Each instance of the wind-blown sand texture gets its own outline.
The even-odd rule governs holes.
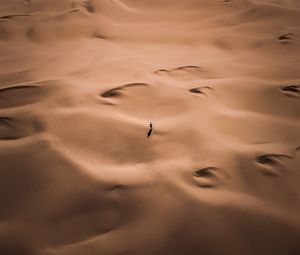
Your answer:
[[[0,0],[0,248],[0,255],[300,255],[300,2],[296,0],[74,0]],[[150,121],[154,124],[152,134],[147,138]]]

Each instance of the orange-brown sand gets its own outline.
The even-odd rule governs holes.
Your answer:
[[[300,2],[295,0],[32,0],[0,0],[0,255],[300,255]],[[153,125],[152,133],[147,137],[150,121]]]

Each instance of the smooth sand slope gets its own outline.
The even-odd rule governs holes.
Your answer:
[[[0,255],[300,255],[300,4],[298,0],[171,0],[0,0]],[[150,121],[153,125],[152,135],[147,139]]]

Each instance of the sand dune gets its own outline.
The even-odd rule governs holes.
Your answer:
[[[154,0],[0,0],[0,255],[234,255],[300,255],[300,33],[300,5],[298,0],[191,0],[184,1]],[[147,137],[150,121],[154,124],[151,136]]]

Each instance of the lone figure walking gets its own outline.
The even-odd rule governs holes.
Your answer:
[[[153,126],[151,121],[150,124],[150,128],[147,134],[147,137],[150,137],[152,133],[153,129]]]

